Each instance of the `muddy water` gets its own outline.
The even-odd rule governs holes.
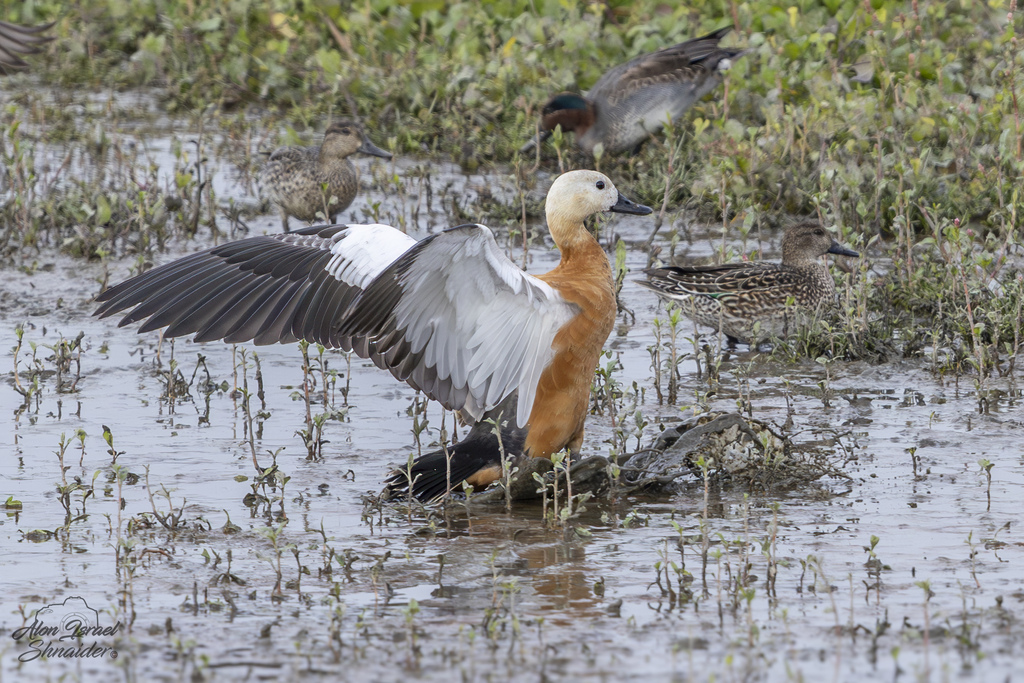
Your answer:
[[[777,363],[743,348],[723,362],[719,391],[706,401],[712,409],[733,410],[749,382],[754,416],[788,428],[798,441],[824,445],[848,476],[772,493],[708,489],[693,481],[674,494],[593,501],[568,530],[546,526],[538,505],[507,512],[364,505],[380,488],[388,466],[419,450],[412,429],[415,394],[363,361],[328,353],[327,364],[339,374],[330,402],[338,417],[325,422],[323,457],[310,459],[298,433],[306,424],[301,353],[295,345],[258,348],[264,398],[252,397],[256,458],[267,468],[276,452],[279,486],[256,485],[240,384],[257,389],[252,357],[243,373],[239,350],[223,344],[168,343],[88,316],[103,268],[43,252],[34,271],[5,268],[0,308],[4,386],[0,388],[0,500],[20,500],[0,517],[0,662],[5,680],[453,680],[1014,680],[1024,675],[1020,657],[1024,548],[1017,524],[1024,481],[1021,392],[1003,379],[982,386],[989,412],[979,413],[979,391],[972,378],[938,378],[923,363]],[[479,199],[517,197],[506,176],[466,177],[444,164],[431,167],[431,202],[412,162],[364,174],[378,181],[342,218],[364,220],[368,203],[381,202],[382,218],[427,232],[444,226],[453,198],[471,211]],[[611,374],[630,394],[635,381],[646,428],[605,414],[590,417],[585,453],[609,453],[619,428],[645,446],[665,421],[690,413],[656,402],[651,370],[652,318],[663,314],[653,297],[628,280],[622,296],[637,322],[624,318],[607,346],[622,365]],[[84,599],[102,627],[120,623],[116,636],[96,639],[119,656],[19,661],[31,650],[11,636],[36,609],[71,597]],[[73,391],[59,391],[50,346],[84,332],[80,377]],[[653,228],[647,218],[616,217],[604,228],[629,242],[628,264],[635,273],[647,263],[640,244]],[[704,391],[689,341],[683,341],[681,404],[693,404]],[[15,388],[33,366],[29,342],[36,344],[40,389],[26,406]],[[425,449],[452,420],[430,405],[420,442]],[[529,270],[541,273],[558,257],[538,241],[529,252]],[[718,231],[695,231],[689,254],[708,254],[718,246]],[[64,454],[71,515],[61,503],[60,436],[71,440]],[[189,387],[167,397],[171,362]],[[254,232],[278,230],[275,214],[249,223]],[[219,167],[220,198],[231,193],[230,167]],[[126,276],[132,260],[112,263],[114,281]],[[166,140],[152,143],[158,163],[168,162]],[[25,345],[14,360],[17,324],[25,324]],[[105,424],[112,431],[116,467],[101,434]],[[770,235],[764,256],[774,258],[778,235]],[[175,245],[175,255],[204,246],[201,242]],[[199,386],[207,371],[217,388],[207,393]],[[992,462],[990,483],[977,462]]]

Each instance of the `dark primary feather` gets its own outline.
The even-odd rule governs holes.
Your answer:
[[[6,22],[0,20],[0,74],[5,75],[14,71],[26,68],[28,64],[20,57],[24,55],[38,54],[42,51],[39,46],[53,40],[52,36],[41,35],[52,27],[53,23],[32,27],[28,27]]]
[[[102,305],[95,313],[102,318],[132,308],[118,325],[123,326],[145,320],[141,332],[167,326],[167,336],[197,335],[197,342],[221,339],[234,343],[253,340],[258,344],[286,342],[301,338],[330,347],[349,348],[350,341],[336,333],[336,319],[361,290],[331,277],[324,269],[332,257],[331,248],[334,239],[346,226],[317,226],[287,234],[253,237],[206,250],[154,269],[105,290],[97,299]]]
[[[119,327],[143,321],[140,333],[166,327],[165,337],[194,335],[197,342],[220,340],[230,343],[253,342],[258,345],[295,342],[299,338],[331,348],[351,350],[452,410],[463,409],[470,387],[454,387],[450,377],[439,378],[435,367],[425,364],[423,351],[415,352],[396,322],[393,313],[404,293],[399,281],[423,250],[443,234],[479,227],[474,225],[455,227],[416,243],[381,274],[364,290],[337,280],[326,268],[333,255],[331,249],[347,226],[335,226],[315,226],[288,233],[254,237],[214,247],[151,270],[105,290],[96,299],[102,304],[94,314],[103,318],[128,310]]]
[[[515,458],[522,455],[528,429],[513,426],[517,399],[517,392],[513,392],[475,424],[465,438],[443,450],[434,451],[418,458],[408,467],[404,466],[393,471],[386,481],[385,497],[398,497],[410,494],[423,502],[429,502],[442,497],[449,491],[449,481],[452,485],[451,490],[460,491],[460,484],[482,470],[501,466],[501,453],[503,448],[506,458]],[[495,433],[495,423],[501,425],[501,441]]]

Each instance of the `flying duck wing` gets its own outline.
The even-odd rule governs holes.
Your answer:
[[[525,427],[532,409],[541,373],[554,357],[552,344],[558,330],[580,311],[546,283],[522,271],[505,256],[488,228],[479,224],[454,227],[417,243],[383,271],[364,289],[344,317],[340,332],[344,337],[373,339],[375,363],[449,408],[459,410],[475,421],[518,388],[517,425]]]
[[[103,303],[95,314],[102,318],[132,308],[119,323],[120,327],[143,321],[140,333],[166,327],[165,336],[194,335],[197,342],[220,340],[232,343],[253,341],[257,344],[285,343],[303,339],[329,347],[350,350],[355,345],[362,347],[364,356],[373,352],[363,340],[354,340],[338,333],[341,317],[365,286],[417,242],[391,226],[377,224],[316,226],[290,233],[251,237],[202,251],[153,269],[105,290],[96,300]]]

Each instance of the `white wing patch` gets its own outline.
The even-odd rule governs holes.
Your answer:
[[[347,284],[363,289],[386,268],[415,244],[416,240],[391,226],[380,224],[352,224],[337,235],[331,249],[333,255],[325,268],[334,278]]]
[[[462,411],[475,420],[518,388],[517,423],[522,427],[527,423],[536,395],[536,388],[542,372],[555,356],[551,345],[559,329],[579,311],[576,306],[565,301],[557,291],[544,282],[519,270],[499,249],[489,228],[477,225],[442,233],[421,251],[401,279],[402,296],[394,311],[396,324],[416,354],[423,353],[421,364],[434,368],[438,379],[449,386],[450,403],[462,403]],[[464,394],[464,403],[456,400]]]

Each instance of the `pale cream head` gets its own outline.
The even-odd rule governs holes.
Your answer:
[[[556,244],[560,247],[569,246],[581,239],[593,240],[583,223],[584,219],[596,213],[611,211],[644,215],[651,213],[651,209],[634,203],[621,195],[607,176],[593,170],[578,170],[563,174],[554,181],[548,193],[546,203],[546,214],[549,229]]]

